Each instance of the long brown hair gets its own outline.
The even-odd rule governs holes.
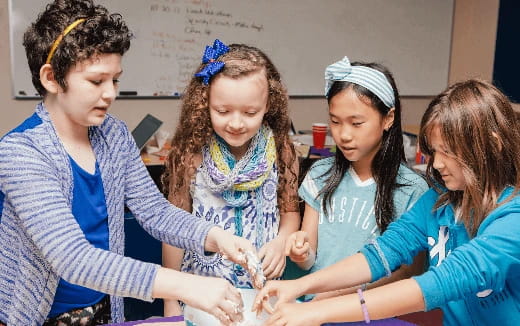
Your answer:
[[[279,176],[278,189],[279,205],[283,211],[295,211],[298,207],[298,198],[285,198],[281,195],[286,187],[297,187],[297,171],[292,171],[293,162],[297,159],[295,149],[289,137],[291,122],[288,111],[288,98],[287,91],[281,80],[280,74],[267,55],[257,48],[242,44],[231,44],[227,53],[217,58],[226,64],[218,74],[235,79],[238,79],[251,74],[264,71],[268,82],[268,94],[267,111],[264,117],[264,122],[272,129],[275,139],[277,154],[277,164]],[[193,157],[202,151],[203,146],[208,143],[213,132],[209,110],[209,90],[212,84],[204,85],[200,78],[193,77],[190,82],[184,94],[179,122],[172,141],[172,149],[165,164],[165,172],[162,176],[163,190],[169,194],[169,199],[175,201],[176,194],[187,190],[196,169]],[[202,63],[197,70],[198,72],[206,65]],[[175,203],[182,207],[184,203]]]
[[[514,195],[520,188],[520,125],[518,118],[506,96],[490,83],[480,80],[469,80],[454,84],[431,101],[421,121],[419,140],[421,150],[427,155],[434,156],[429,139],[433,129],[438,127],[444,142],[461,167],[465,181],[465,189],[461,191],[453,191],[447,190],[439,172],[433,168],[433,159],[429,160],[427,166],[427,178],[434,188],[441,194],[435,208],[445,205],[451,204],[459,210],[461,219],[470,235],[474,236],[482,222],[490,212],[507,200],[498,203],[498,199],[505,188],[511,186],[515,188]]]

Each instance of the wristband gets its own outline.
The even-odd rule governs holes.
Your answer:
[[[363,314],[365,323],[370,323],[370,319],[368,311],[361,288],[358,288],[357,291],[361,306],[361,307]]]

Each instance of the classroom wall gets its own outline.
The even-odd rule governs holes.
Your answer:
[[[496,31],[498,15],[499,0],[455,0],[453,31],[449,78],[450,83],[459,80],[471,77],[478,77],[490,80],[492,76]],[[8,0],[0,0],[0,135],[4,134],[21,122],[33,112],[37,100],[12,100],[10,69],[8,9]],[[134,99],[116,101],[111,108],[111,113],[125,121],[130,129],[133,129],[146,113],[150,113],[165,122],[162,128],[170,131],[175,128],[179,114],[180,101],[175,99]],[[303,99],[290,99],[289,104],[292,118],[297,130],[310,129],[312,122],[319,121],[325,122],[327,119],[325,98],[305,98]],[[403,125],[417,125],[431,97],[403,97]]]

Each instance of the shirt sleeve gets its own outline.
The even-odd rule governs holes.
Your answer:
[[[181,209],[170,203],[159,190],[150,176],[140,156],[139,151],[127,129],[123,126],[124,137],[129,155],[127,159],[125,178],[125,202],[127,206],[132,212],[143,229],[155,238],[161,241],[180,248],[196,252],[202,255],[204,252],[204,245],[207,234],[215,225],[204,220],[197,218],[188,212]]]
[[[441,306],[450,301],[459,300],[485,290],[501,291],[504,287],[507,278],[513,268],[520,265],[520,222],[520,202],[517,197],[516,209],[505,209],[499,217],[489,216],[485,219],[491,219],[490,223],[483,222],[476,237],[452,251],[440,265],[415,278],[422,290],[427,311]]]
[[[410,210],[406,212],[398,219],[390,224],[385,232],[369,244],[363,247],[360,252],[365,256],[369,264],[372,275],[372,282],[376,281],[385,276],[389,276],[391,272],[395,270],[403,264],[411,264],[417,253],[428,248],[427,239],[427,226],[426,222],[428,218],[433,218],[432,211],[436,196],[434,190],[429,190],[424,194]]]

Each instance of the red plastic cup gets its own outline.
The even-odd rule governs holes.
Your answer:
[[[323,149],[325,145],[325,143],[327,132],[328,127],[327,124],[323,123],[314,123],[312,127],[313,137],[313,144],[314,148],[319,149]]]

